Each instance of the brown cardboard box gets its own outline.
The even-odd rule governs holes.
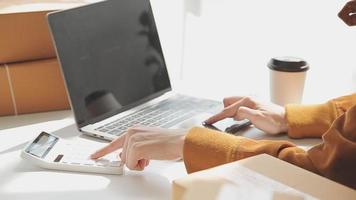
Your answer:
[[[27,62],[4,64],[0,65],[0,93],[1,97],[0,102],[0,115],[12,115],[28,113],[67,109],[69,108],[69,104],[64,84],[57,59],[50,59]]]
[[[34,1],[26,0],[2,0],[0,3],[0,25],[1,29],[0,34],[0,63],[7,63],[42,59],[55,57],[56,55],[52,43],[46,19],[46,14],[51,11],[64,9],[81,5],[89,2],[93,2],[96,0],[38,0]]]
[[[13,102],[11,98],[11,93],[9,83],[8,81],[6,68],[2,66],[0,66],[0,116],[3,115],[11,115],[15,113]]]
[[[247,199],[251,200],[256,199],[261,200],[265,199],[282,200],[324,199],[326,200],[343,199],[356,199],[356,191],[352,189],[315,174],[291,164],[273,157],[266,154],[259,155],[198,172],[194,173],[182,178],[173,181],[172,196],[172,200],[193,200],[197,199],[212,200],[221,199],[225,200],[234,199]]]

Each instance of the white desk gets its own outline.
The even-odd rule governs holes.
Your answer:
[[[54,112],[7,117],[0,117],[0,200],[7,200],[21,199],[32,200],[40,200],[84,199],[101,199],[105,200],[116,199],[170,199],[171,187],[171,181],[176,178],[186,175],[186,173],[183,162],[167,161],[152,161],[147,169],[142,172],[134,172],[126,170],[123,176],[77,173],[46,170],[34,166],[20,158],[20,152],[27,142],[33,138],[42,131],[52,132],[59,136],[67,139],[103,142],[80,134],[76,128],[70,111],[59,111]],[[293,140],[289,139],[285,136],[271,137],[274,139],[286,139],[296,143],[302,147],[307,148],[319,142],[319,139],[313,139]],[[260,139],[272,138],[265,135],[256,129],[251,129],[242,134],[248,137]]]

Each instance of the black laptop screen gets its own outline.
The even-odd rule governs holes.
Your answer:
[[[170,83],[160,43],[149,0],[109,0],[81,7],[49,14],[48,19],[57,52],[77,123],[79,127],[85,126],[126,110],[158,96],[171,89]]]

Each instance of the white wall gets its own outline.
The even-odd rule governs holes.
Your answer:
[[[334,0],[329,1],[321,0],[184,0],[188,2],[185,17],[186,24],[183,69],[183,83],[189,86],[189,91],[193,93],[199,90],[202,95],[213,94],[217,97],[232,95],[254,94],[264,97],[268,97],[269,83],[268,71],[266,64],[271,57],[287,55],[301,57],[307,60],[310,64],[311,70],[308,72],[304,97],[306,103],[323,101],[330,98],[348,93],[356,90],[356,60],[354,47],[356,46],[356,27],[347,27],[342,21],[338,19],[337,14],[346,1]],[[167,56],[170,64],[178,65],[173,60],[174,56]],[[170,5],[176,1],[166,0]],[[175,28],[171,24],[168,28]]]
[[[161,43],[169,73],[171,81],[175,83],[179,80],[180,76],[180,70],[182,62],[183,31],[183,19],[184,13],[183,4],[183,0],[151,0],[151,5],[154,13],[155,19],[159,34]]]

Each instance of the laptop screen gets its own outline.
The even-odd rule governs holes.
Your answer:
[[[76,8],[49,14],[48,20],[66,84],[72,106],[78,126],[82,127],[88,124],[96,122],[129,109],[161,95],[171,89],[170,83],[157,31],[149,0],[109,0]]]

